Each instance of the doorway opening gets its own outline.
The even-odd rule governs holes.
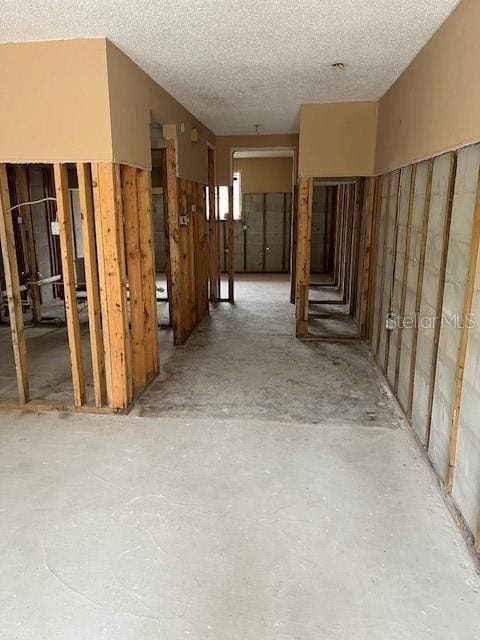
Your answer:
[[[258,285],[272,286],[282,282],[286,283],[285,294],[287,300],[289,292],[289,275],[291,271],[292,237],[292,219],[295,166],[295,150],[291,148],[253,149],[232,150],[232,185],[228,191],[229,205],[223,216],[221,197],[219,210],[221,267],[223,286],[232,289],[232,279],[239,285],[235,297],[236,301],[243,296],[249,296],[248,283],[256,284],[255,291],[258,296]],[[219,187],[226,193],[227,188]],[[234,214],[230,220],[230,210]]]
[[[304,180],[301,186],[300,203],[303,209],[298,229],[301,244],[298,248],[298,262],[302,267],[300,288],[296,287],[304,299],[297,301],[297,308],[300,312],[302,326],[301,337],[329,340],[345,340],[360,338],[358,298],[362,283],[361,272],[358,267],[363,250],[362,244],[364,236],[362,211],[364,194],[364,178],[317,178]],[[297,335],[299,314],[297,312]]]

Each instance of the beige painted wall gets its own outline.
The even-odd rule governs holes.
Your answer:
[[[242,193],[266,193],[289,192],[292,190],[293,173],[293,159],[286,157],[279,157],[275,158],[244,158],[234,159],[234,170],[240,171],[241,175],[241,187]]]
[[[112,125],[113,149],[115,161],[127,163],[143,167],[150,167],[149,123],[151,114],[156,123],[175,126],[176,130],[178,162],[177,169],[179,176],[195,181],[207,183],[207,141],[215,146],[215,135],[145,73],[125,54],[108,40],[107,43],[108,75]],[[193,126],[199,129],[199,141],[195,143],[191,142],[190,133]],[[185,131],[180,131],[183,122]]]
[[[112,147],[107,85],[106,42],[104,38],[59,41],[0,44],[0,162],[110,161],[112,157]]]
[[[480,59],[480,0],[463,0],[460,4],[380,101],[377,139],[376,172],[379,173],[426,158],[480,139],[480,87],[478,66]]]
[[[231,184],[231,172],[232,166],[231,162],[233,149],[240,149],[290,148],[298,149],[298,134],[273,134],[271,135],[248,135],[216,136],[216,181],[218,185],[227,185]]]
[[[299,161],[299,176],[310,177],[367,176],[373,173],[375,162],[375,147],[378,103],[374,102],[347,102],[342,103],[308,104],[301,106],[300,114]]]
[[[173,125],[177,136],[178,172],[181,177],[206,183],[207,163],[207,140],[214,145],[215,137],[209,130],[147,75],[121,51],[105,38],[94,38],[28,43],[0,44],[0,67],[1,71],[0,96],[0,162],[20,162],[113,161],[150,168],[150,115],[159,123]],[[190,132],[193,126],[199,127],[200,142],[191,143]],[[185,124],[185,133],[180,132],[181,122]]]

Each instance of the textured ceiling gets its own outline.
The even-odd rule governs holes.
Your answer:
[[[254,133],[254,124],[261,124],[259,133],[285,133],[298,131],[298,110],[301,103],[370,100],[381,97],[457,4],[457,0],[198,0],[3,0],[0,11],[0,42],[106,36],[124,51],[150,75],[217,134]],[[347,65],[344,71],[333,69],[330,64],[339,61]]]

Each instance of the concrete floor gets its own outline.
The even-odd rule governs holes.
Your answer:
[[[292,338],[293,310],[288,301],[288,283],[280,277],[253,286],[245,280],[238,285],[236,306],[219,305],[197,330],[186,347],[164,352],[162,380],[152,386],[132,415],[124,416],[0,413],[0,638],[16,640],[181,640],[475,640],[480,626],[480,583],[475,567],[435,482],[361,344],[304,343]]]

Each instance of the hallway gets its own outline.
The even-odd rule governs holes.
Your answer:
[[[396,426],[398,418],[363,344],[359,341],[348,344],[296,340],[294,334],[294,306],[289,303],[290,288],[289,277],[285,275],[246,275],[236,274],[235,306],[224,302],[212,306],[211,315],[201,323],[186,345],[168,352],[167,359],[163,358],[161,375],[139,400],[133,411],[140,416],[262,419],[284,422],[381,425]],[[166,336],[161,335],[160,353],[165,353]]]
[[[0,532],[1,536],[0,627],[4,638],[67,640],[99,639],[104,640],[181,640],[471,640],[479,635],[480,613],[477,604],[480,584],[475,567],[429,468],[378,375],[362,342],[326,343],[296,340],[287,279],[282,276],[238,277],[235,306],[220,303],[194,332],[186,346],[165,352],[169,333],[161,331],[162,375],[143,395],[133,412],[125,416],[9,413],[3,416],[0,453]]]

